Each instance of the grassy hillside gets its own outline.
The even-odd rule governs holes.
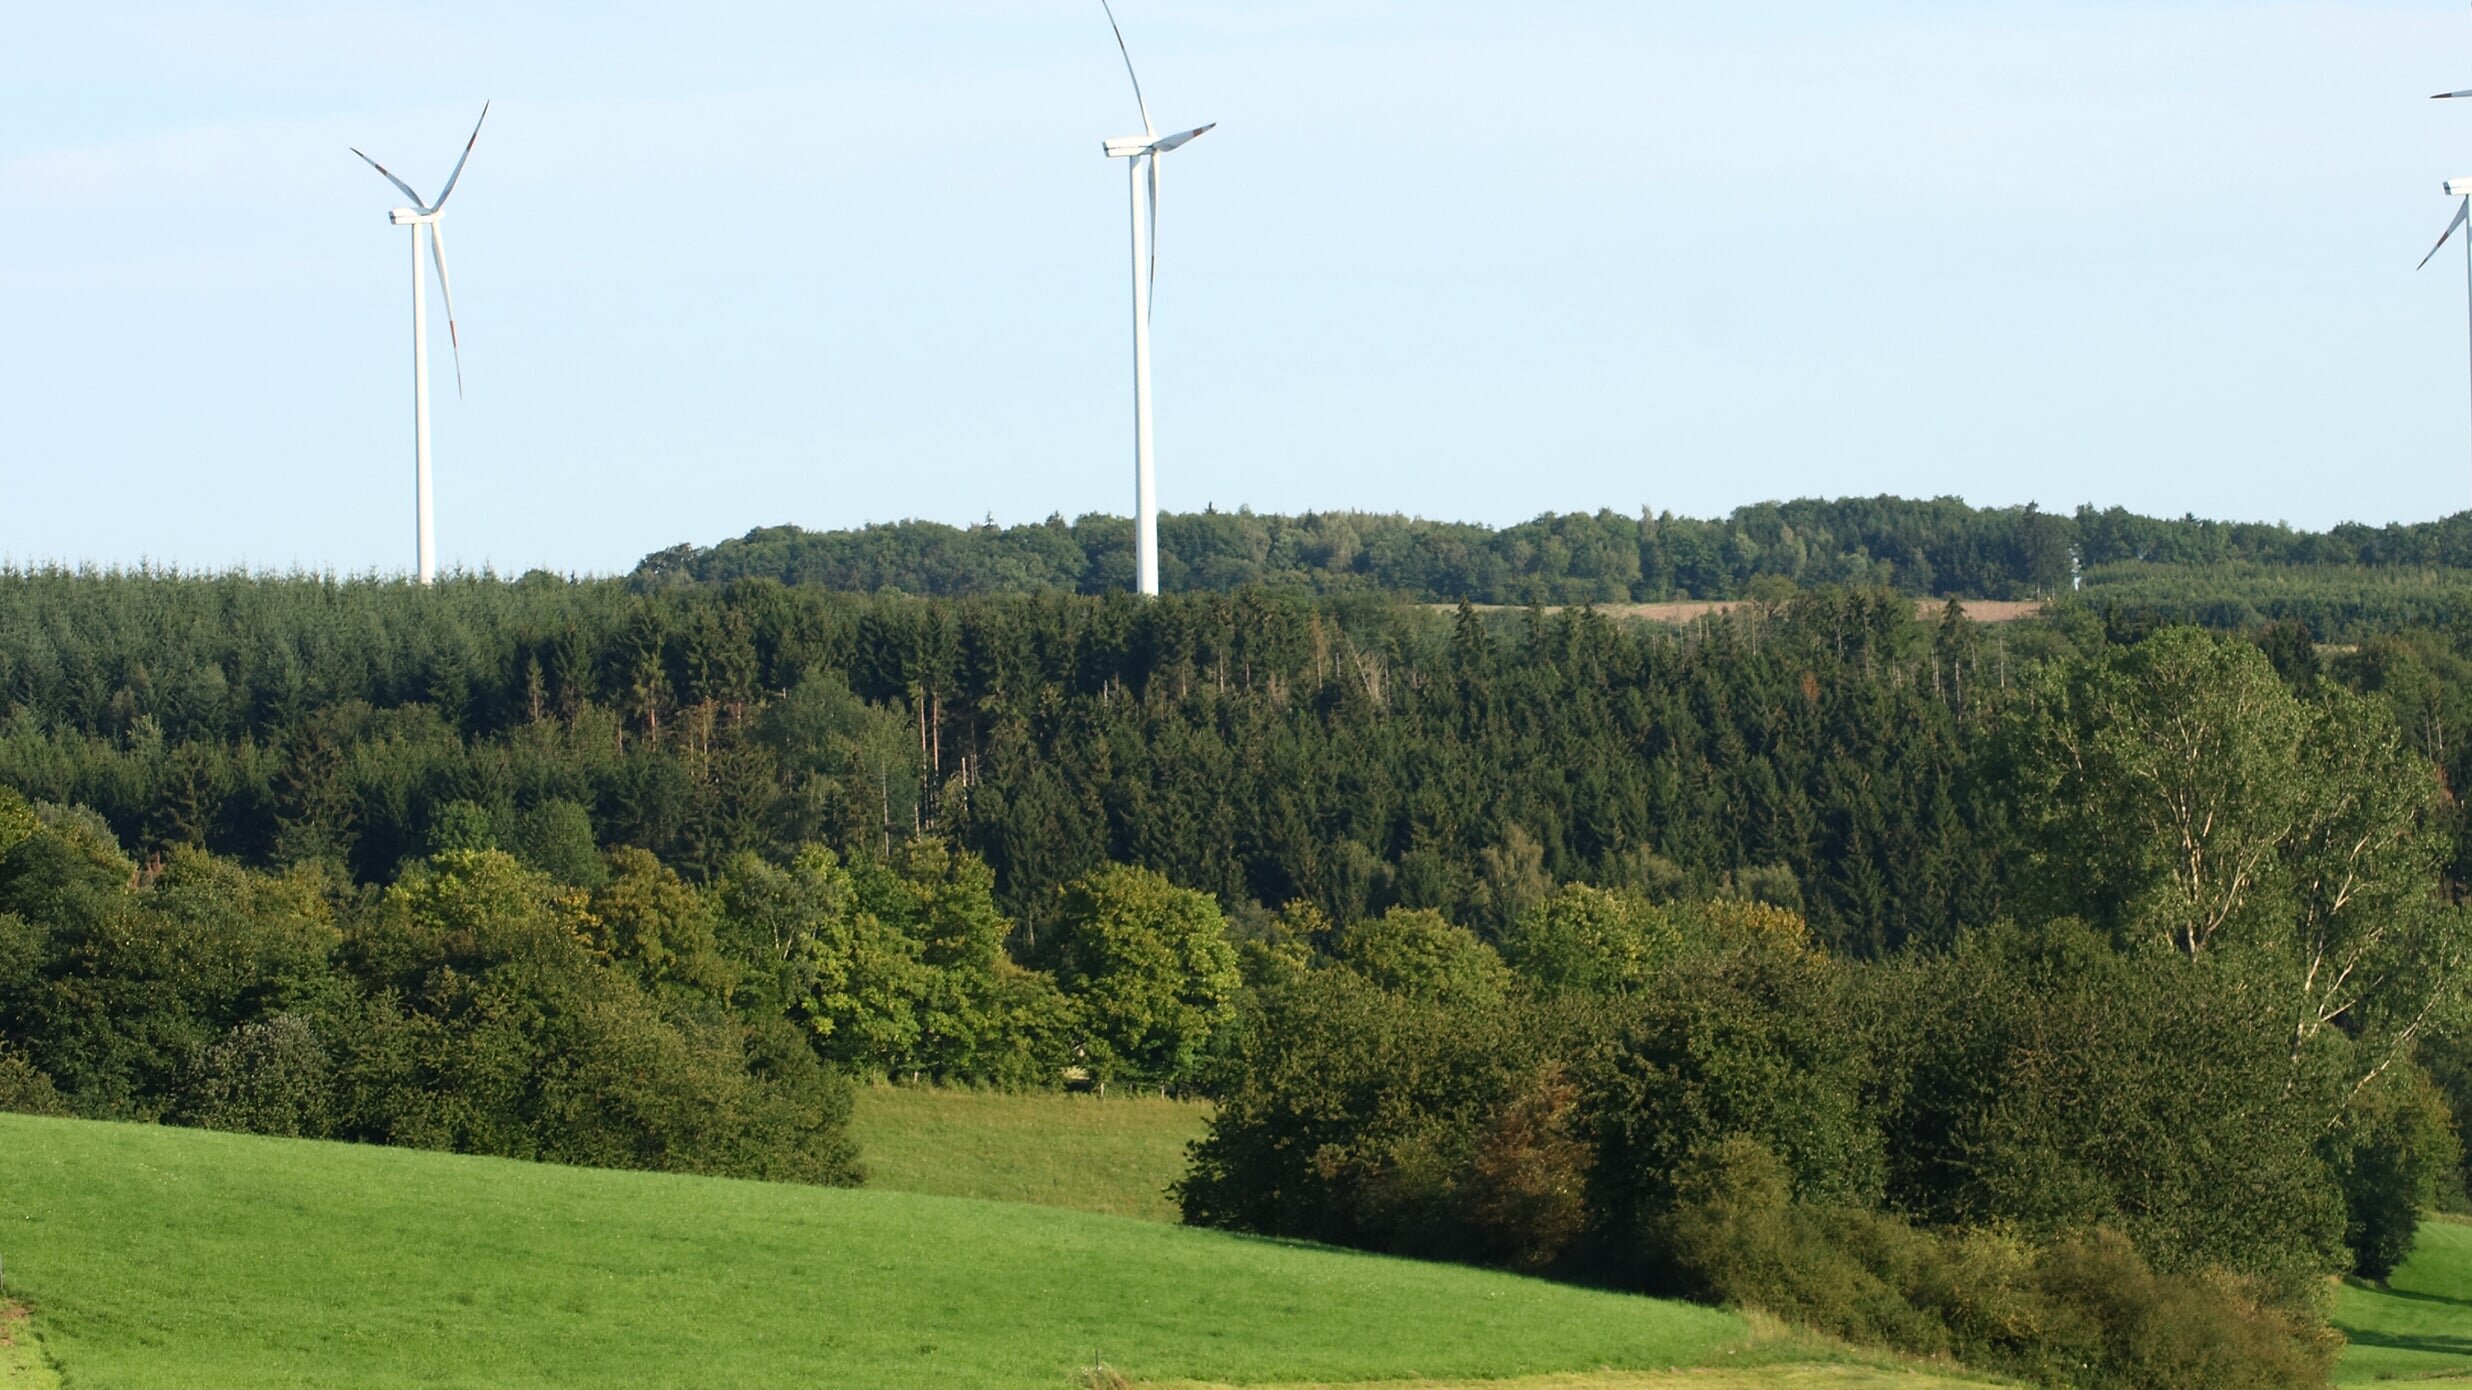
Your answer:
[[[2442,1219],[2424,1226],[2412,1257],[2382,1289],[2354,1284],[2344,1287],[2335,1319],[2350,1339],[2337,1378],[2345,1383],[2442,1376],[2472,1384],[2472,1224]]]
[[[34,1306],[46,1348],[70,1384],[85,1387],[484,1386],[1059,1386],[1097,1357],[1135,1376],[1247,1384],[1363,1380],[1386,1376],[1483,1377],[1717,1360],[1747,1325],[1719,1312],[1511,1278],[1079,1213],[951,1199],[596,1171],[169,1129],[0,1116],[0,1249],[12,1292]]]
[[[0,1386],[8,1390],[55,1390],[58,1381],[33,1336],[24,1306],[0,1297]]]
[[[1200,1136],[1210,1110],[1203,1104],[1162,1099],[1045,1094],[1018,1095],[875,1085],[860,1092],[852,1126],[871,1187],[883,1190],[1036,1204],[1171,1222],[1179,1215],[1166,1190],[1185,1170],[1185,1145]]]

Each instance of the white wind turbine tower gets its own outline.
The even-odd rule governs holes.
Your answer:
[[[1108,1],[1102,0],[1130,77],[1144,124],[1142,135],[1105,140],[1106,157],[1127,159],[1131,186],[1131,226],[1135,365],[1136,518],[1137,591],[1144,596],[1157,596],[1159,587],[1150,351],[1150,312],[1156,262],[1155,233],[1160,181],[1159,158],[1215,128],[1216,123],[1164,137],[1159,136],[1148,111],[1129,52]]]
[[[427,353],[427,321],[421,231],[426,226],[445,304],[456,368],[458,395],[462,394],[460,351],[443,240],[443,210],[467,162],[489,108],[486,102],[464,151],[434,204],[428,201],[406,183],[356,147],[353,151],[411,200],[414,206],[390,211],[390,223],[411,228],[411,262],[413,315],[414,440],[416,469],[417,556],[418,581],[425,586],[435,581],[435,563]]]

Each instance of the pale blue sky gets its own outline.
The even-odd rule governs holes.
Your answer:
[[[2455,3],[1473,4],[1455,0],[1125,0],[1121,11],[1161,124],[1223,124],[1167,163],[1157,324],[1162,504],[1373,509],[1506,523],[1549,509],[1646,506],[1709,515],[1761,498],[1886,492],[2293,521],[2425,519],[2472,505],[2462,259],[2411,269],[2452,211],[2437,183],[2472,170],[2472,111],[2425,98],[2472,82],[2472,19]],[[406,235],[384,223],[393,193],[345,150],[357,143],[424,188],[440,182],[484,97],[498,103],[449,220],[470,396],[455,400],[442,333],[435,345],[439,544],[450,564],[622,571],[648,550],[769,525],[1122,512],[1130,505],[1125,179],[1097,145],[1138,125],[1096,0],[528,5],[139,1],[14,8],[0,72],[0,557],[396,569],[411,562]]]

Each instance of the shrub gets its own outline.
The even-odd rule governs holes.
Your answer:
[[[2118,1231],[2099,1229],[2041,1246],[1984,1230],[1924,1231],[1883,1213],[1814,1206],[1791,1197],[1786,1166],[1760,1144],[1736,1135],[1695,1156],[1676,1180],[1677,1202],[1659,1225],[1666,1252],[1699,1295],[1764,1310],[1842,1335],[1925,1354],[1952,1353],[1970,1363],[2089,1390],[2277,1390],[2324,1382],[2341,1341],[2307,1308],[2260,1298],[2256,1285],[2214,1268],[2177,1276],[2158,1273]]]
[[[1674,1202],[1653,1225],[1651,1236],[1683,1292],[1725,1303],[1756,1307],[1835,1334],[1927,1354],[1947,1351],[1949,1336],[1945,1323],[1907,1298],[1904,1289],[1882,1276],[1882,1268],[1904,1275],[1907,1284],[1934,1255],[1931,1239],[1888,1219],[1853,1210],[1820,1208],[1794,1200],[1789,1169],[1769,1148],[1737,1133],[1693,1153],[1674,1176]]]
[[[1387,989],[1354,968],[1326,965],[1284,976],[1256,991],[1237,1030],[1228,1088],[1177,1192],[1187,1221],[1432,1257],[1495,1258],[1534,1264],[1558,1255],[1574,1214],[1567,1197],[1578,1155],[1569,1098],[1545,1065],[1529,1019],[1501,999]],[[1500,1194],[1481,1190],[1486,1173],[1510,1182]]]
[[[2105,1225],[2130,1236],[2143,1256],[2173,1273],[2220,1265],[2300,1290],[2345,1267],[2341,1198],[2317,1147],[2341,1096],[2318,1068],[2294,1065],[2289,1029],[2254,1001],[2274,985],[2240,958],[2219,952],[2193,961],[2163,950],[2120,951],[2085,927],[2060,922],[2034,932],[1974,933],[1954,953],[1895,966],[1879,976],[1885,1124],[1892,1206],[1932,1225],[2014,1225],[2040,1240]]]
[[[1591,1197],[1617,1275],[1652,1286],[1665,1282],[1651,1230],[1675,1200],[1677,1175],[1736,1135],[1755,1141],[1783,1162],[1791,1195],[1827,1206],[1864,1207],[1877,1202],[1885,1171],[1881,1135],[1865,1095],[1872,1064],[1854,973],[1831,959],[1763,943],[1687,954],[1676,961],[1654,990],[1626,1004],[1581,1065],[1591,1131],[1598,1152]]]
[[[331,1127],[331,1063],[310,1022],[291,1013],[278,1013],[264,1019],[240,1024],[199,1052],[172,1118],[197,1127],[288,1137],[324,1137]]]
[[[1586,1192],[1595,1152],[1585,1138],[1580,1092],[1560,1063],[1547,1063],[1499,1104],[1476,1142],[1465,1179],[1457,1187],[1457,1218],[1467,1228],[1477,1258],[1531,1272],[1557,1266],[1578,1246],[1590,1218]]]
[[[4,1041],[0,1041],[0,1111],[38,1115],[59,1115],[67,1113],[65,1105],[51,1080],[20,1052]]]
[[[2009,1366],[2044,1378],[2073,1375],[2089,1387],[2116,1387],[2120,1390],[2278,1390],[2325,1383],[2342,1339],[2307,1311],[2260,1299],[2248,1283],[2217,1270],[2167,1276],[2151,1268],[2122,1233],[2099,1229],[2089,1235],[2062,1240],[2042,1253],[2033,1269],[2036,1289],[2053,1309],[2044,1337],[2001,1358]]]

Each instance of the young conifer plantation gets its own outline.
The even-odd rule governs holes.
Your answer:
[[[780,536],[652,557],[628,581],[458,576],[434,588],[326,577],[0,572],[0,1108],[638,1169],[847,1186],[866,1170],[849,1127],[854,1083],[1163,1091],[1216,1106],[1172,1199],[1186,1222],[1761,1309],[1819,1332],[2059,1385],[2276,1387],[2324,1383],[2342,1346],[2328,1319],[2336,1279],[2382,1280],[2409,1259],[2423,1217],[2464,1195],[2456,1114],[2472,1115],[2471,830],[2453,795],[2472,771],[2472,622],[2447,577],[2463,522],[2328,537],[2081,512],[2073,519],[1880,500],[1698,523],[1604,520],[1593,552],[1564,517],[1530,535],[1327,518],[1170,518],[1199,537],[1161,600],[1097,594],[1116,552],[1094,526]],[[1566,604],[1747,597],[1685,626]],[[1975,623],[1950,598],[2053,597],[2028,621]],[[2114,568],[2070,598],[2069,549]]]

